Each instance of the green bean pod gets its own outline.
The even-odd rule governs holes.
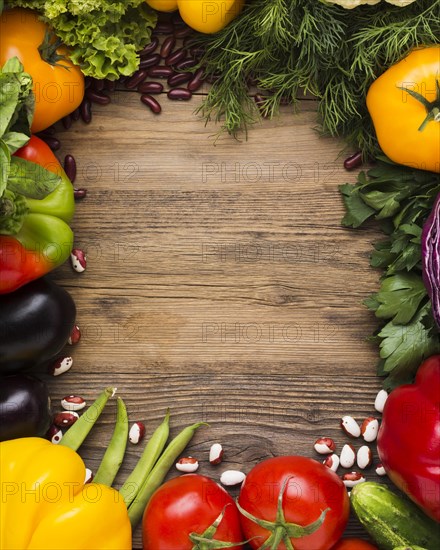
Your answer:
[[[117,403],[117,419],[112,437],[99,467],[94,477],[94,482],[106,485],[111,486],[118,472],[124,458],[128,436],[128,417],[126,407],[122,399],[118,396]]]
[[[142,455],[133,471],[126,480],[119,491],[123,498],[127,507],[128,508],[136,497],[140,489],[150,473],[162,452],[169,436],[169,426],[170,412],[168,408],[164,420],[154,432],[144,450]]]
[[[203,425],[208,425],[204,422],[200,422],[185,428],[170,442],[143,484],[135,498],[128,509],[128,514],[133,528],[137,525],[142,517],[144,509],[155,490],[160,486],[173,464],[189,443],[199,427]]]
[[[114,396],[117,388],[108,387],[102,392],[95,401],[75,423],[67,430],[59,444],[70,448],[76,451],[81,445],[93,427],[103,410],[109,398]]]

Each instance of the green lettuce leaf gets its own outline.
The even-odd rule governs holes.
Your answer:
[[[73,63],[78,64],[84,74],[95,78],[115,80],[122,76],[129,76],[138,69],[140,57],[135,53],[151,41],[151,32],[156,23],[157,17],[155,12],[142,0],[111,1],[107,0],[72,0],[67,2],[60,0],[17,0],[16,5],[36,9],[43,13],[43,19],[51,25],[57,35],[71,50],[70,57]]]

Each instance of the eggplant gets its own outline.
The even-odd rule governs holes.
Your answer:
[[[46,384],[38,378],[23,374],[0,377],[0,441],[23,437],[44,436],[50,426],[52,417],[49,393]]]
[[[49,279],[43,278],[29,283],[12,293],[0,295],[0,375],[13,374],[23,370],[40,367],[46,365],[55,358],[66,344],[75,323],[76,311],[75,303],[69,293]]]

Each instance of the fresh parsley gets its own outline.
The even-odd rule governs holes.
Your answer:
[[[378,367],[378,375],[386,377],[384,385],[387,389],[411,381],[421,361],[432,354],[440,352],[440,336],[433,318],[430,300],[422,279],[421,254],[421,239],[422,227],[432,208],[436,197],[440,190],[440,175],[397,165],[384,157],[379,157],[375,166],[366,173],[361,172],[355,185],[347,184],[341,185],[340,189],[346,210],[342,223],[345,227],[358,228],[371,219],[376,220],[387,238],[376,243],[370,261],[371,266],[384,270],[379,291],[366,299],[364,303],[384,323],[370,339],[379,345],[380,360]]]

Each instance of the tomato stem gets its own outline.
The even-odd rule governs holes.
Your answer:
[[[224,517],[227,504],[213,523],[200,535],[197,533],[190,533],[189,538],[194,545],[192,550],[209,550],[230,548],[246,544],[249,540],[238,542],[224,542],[220,540],[213,539],[221,522]]]
[[[264,543],[260,546],[259,550],[276,550],[283,541],[288,550],[294,550],[290,538],[300,538],[307,535],[313,534],[324,522],[326,515],[330,508],[323,510],[318,518],[310,524],[304,526],[292,523],[286,521],[283,508],[283,498],[289,482],[293,476],[289,476],[283,481],[282,486],[277,499],[277,507],[276,520],[273,522],[257,518],[242,508],[237,500],[237,506],[241,514],[251,521],[255,523],[262,528],[267,530],[271,533]]]
[[[439,80],[436,80],[436,98],[434,101],[430,102],[421,94],[415,91],[405,87],[397,87],[400,89],[408,93],[412,97],[421,103],[425,107],[427,114],[421,125],[419,126],[418,131],[422,131],[426,128],[427,124],[431,121],[440,122],[440,84]]]

